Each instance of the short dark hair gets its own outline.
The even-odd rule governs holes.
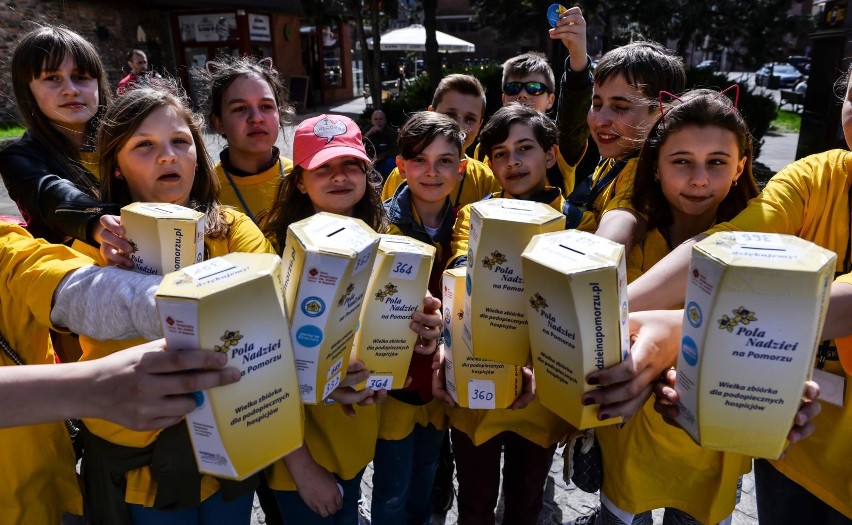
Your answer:
[[[442,137],[458,148],[459,158],[464,152],[464,133],[453,119],[443,114],[433,111],[422,111],[414,114],[404,123],[398,135],[398,146],[401,157],[406,160],[411,159],[422,153],[438,136]]]
[[[679,93],[685,89],[686,76],[683,60],[665,49],[661,44],[650,41],[638,41],[616,48],[608,52],[601,58],[594,71],[594,81],[596,85],[602,85],[608,80],[618,75],[623,75],[628,84],[634,87],[648,98],[652,107],[656,107],[659,93],[664,90],[673,93]]]
[[[746,156],[746,162],[742,175],[719,206],[716,217],[718,222],[728,221],[738,214],[758,192],[752,171],[753,139],[747,124],[741,115],[728,98],[715,91],[704,89],[697,89],[684,94],[668,108],[664,110],[664,116],[653,125],[641,150],[635,174],[633,194],[631,200],[634,209],[648,216],[648,230],[672,223],[671,207],[662,192],[661,186],[656,180],[660,150],[665,141],[674,133],[688,126],[708,127],[713,126],[722,128],[732,132],[736,138],[739,157]]]
[[[485,90],[481,83],[477,78],[470,75],[460,74],[450,74],[443,78],[439,83],[434,93],[431,106],[435,110],[448,91],[454,91],[466,95],[478,97],[482,99],[482,111],[483,117],[486,109],[486,97]]]
[[[559,129],[553,120],[536,110],[519,103],[513,103],[499,109],[489,120],[480,133],[480,148],[490,157],[494,146],[503,142],[508,138],[511,126],[515,124],[523,124],[532,129],[536,140],[543,149],[547,150],[558,143]]]
[[[555,79],[553,70],[544,55],[532,52],[528,52],[509,59],[503,65],[502,84],[505,84],[510,76],[524,76],[530,74],[542,74],[546,79],[548,92],[553,93],[555,89]]]

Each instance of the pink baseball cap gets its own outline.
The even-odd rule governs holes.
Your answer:
[[[372,162],[365,149],[359,127],[348,117],[336,115],[322,115],[302,121],[296,128],[293,147],[294,165],[310,170],[315,168],[335,158],[346,156],[352,156],[363,160],[368,163]]]

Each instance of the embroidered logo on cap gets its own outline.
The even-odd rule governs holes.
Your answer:
[[[346,124],[341,121],[328,118],[324,118],[316,123],[313,130],[314,134],[318,137],[326,139],[326,145],[330,143],[336,136],[346,134],[347,130]]]

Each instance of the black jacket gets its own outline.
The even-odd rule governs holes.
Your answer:
[[[20,139],[8,142],[0,151],[0,173],[10,196],[16,203],[27,224],[27,228],[34,237],[43,238],[52,243],[65,243],[76,238],[94,245],[94,240],[89,238],[87,229],[91,221],[107,213],[119,214],[116,207],[105,205],[78,188],[72,181],[73,177],[62,163],[46,154],[45,149],[27,132]],[[91,174],[93,187],[99,184]]]

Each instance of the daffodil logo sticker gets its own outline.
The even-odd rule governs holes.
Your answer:
[[[353,283],[349,283],[343,294],[339,299],[338,303],[338,307],[343,305],[349,296],[351,296],[354,291],[354,285]]]
[[[326,117],[316,123],[313,130],[314,134],[318,137],[326,139],[326,144],[330,143],[336,136],[344,135],[347,130],[346,124],[342,121]]]
[[[735,315],[731,318],[726,314],[722,316],[722,318],[717,321],[719,324],[718,329],[725,329],[730,332],[733,332],[734,327],[741,325],[747,325],[754,321],[758,320],[755,315],[755,312],[749,310],[742,306],[731,311]]]
[[[383,302],[386,297],[390,297],[394,295],[398,292],[398,287],[390,282],[384,286],[384,288],[376,292],[375,296],[375,300]]]
[[[493,270],[494,266],[502,264],[508,261],[505,255],[496,250],[491,253],[489,257],[484,258],[482,262],[483,266],[484,267],[490,270]]]
[[[240,332],[238,331],[225,330],[223,336],[220,337],[220,340],[224,342],[221,346],[217,345],[214,345],[214,351],[222,353],[227,353],[232,346],[236,346],[239,342],[244,336],[240,335]]]
[[[459,310],[457,313],[458,318],[460,321],[463,320],[464,315],[463,310]]]
[[[702,323],[703,317],[702,312],[699,306],[696,302],[691,302],[687,305],[686,312],[686,316],[688,321],[693,328],[698,328]]]
[[[548,307],[548,304],[543,296],[539,295],[541,294],[537,292],[531,296],[529,300],[530,304],[535,311],[539,312],[541,308],[542,310]]]

